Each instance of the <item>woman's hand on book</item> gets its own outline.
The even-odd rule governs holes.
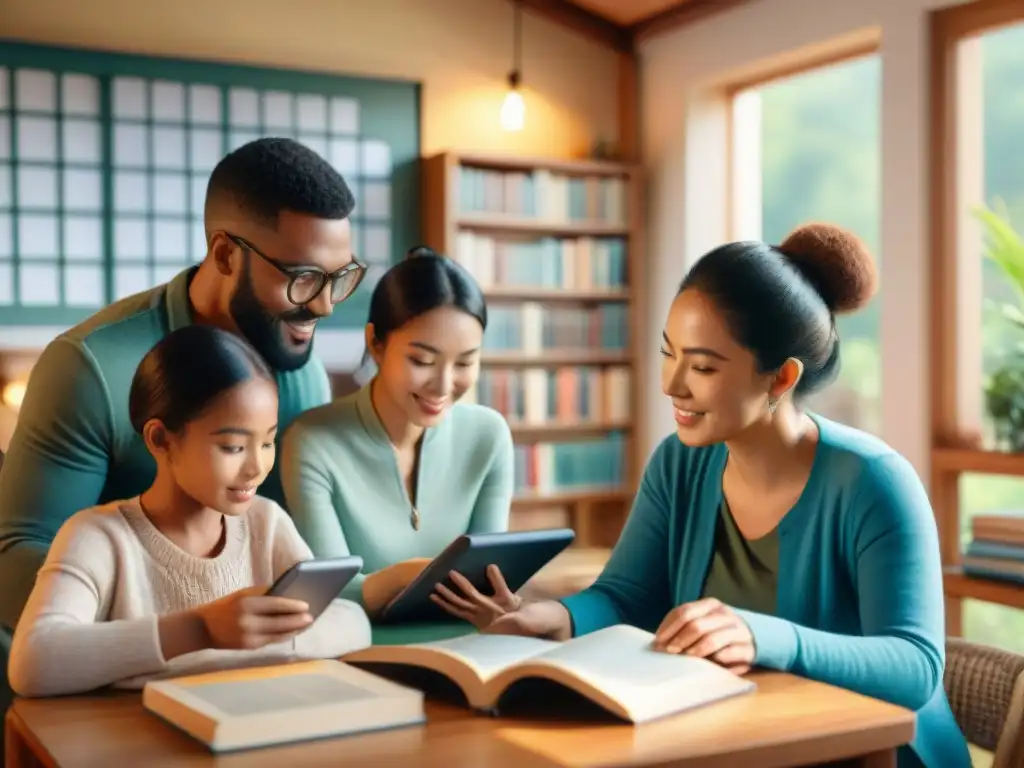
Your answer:
[[[709,659],[740,675],[749,671],[754,662],[755,652],[753,637],[747,624],[728,606],[713,598],[708,598],[681,605],[669,612],[655,634],[654,647],[669,653],[679,653]]]
[[[562,641],[570,639],[572,635],[572,622],[568,611],[562,603],[552,600],[525,603],[516,611],[508,612],[497,618],[489,625],[480,631],[485,634],[504,634],[544,638]]]
[[[237,591],[215,601],[203,605],[196,609],[202,619],[210,641],[210,647],[220,649],[251,650],[287,640],[308,628],[314,622],[305,602],[283,597],[266,596],[266,587],[255,587]]]
[[[473,624],[479,629],[489,626],[499,617],[518,610],[522,605],[522,600],[509,589],[498,567],[492,564],[487,569],[487,575],[493,589],[494,594],[490,596],[482,594],[460,573],[453,571],[449,574],[453,582],[463,594],[460,595],[442,584],[437,584],[430,599],[451,615]]]

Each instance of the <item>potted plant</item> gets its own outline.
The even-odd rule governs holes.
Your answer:
[[[1012,300],[999,301],[994,308],[998,317],[1013,328],[1015,337],[1009,349],[1001,355],[1001,365],[985,380],[984,389],[986,408],[992,420],[997,443],[1000,448],[1016,452],[1024,452],[1024,242],[1012,225],[1005,205],[996,200],[996,211],[982,207],[974,210],[974,214],[982,224],[986,257],[998,267],[1012,295]]]

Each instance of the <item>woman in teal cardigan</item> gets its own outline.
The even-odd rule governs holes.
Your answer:
[[[971,765],[966,745],[944,695],[944,606],[936,526],[927,496],[911,464],[877,438],[803,411],[801,402],[834,379],[840,367],[835,314],[867,303],[876,285],[873,263],[856,238],[835,227],[813,225],[796,230],[779,248],[756,242],[731,243],[709,252],[687,274],[668,315],[661,346],[663,391],[670,398],[677,431],[657,448],[646,469],[630,517],[606,567],[593,586],[562,601],[530,603],[501,615],[484,631],[566,638],[624,622],[653,632],[657,649],[712,659],[742,675],[754,666],[792,672],[916,710],[918,727],[911,745],[900,750],[900,767],[955,768]],[[505,610],[478,596],[481,612]]]
[[[348,585],[341,596],[360,602],[372,616],[416,577],[453,539],[465,533],[506,531],[513,490],[513,446],[509,425],[497,411],[478,405],[458,402],[478,378],[480,353],[487,317],[484,295],[468,272],[455,262],[422,247],[384,274],[371,297],[365,343],[378,371],[357,393],[301,414],[283,436],[281,477],[290,515],[317,558],[361,555],[365,571]],[[452,615],[473,621],[459,606],[459,597],[441,586],[433,598]],[[517,602],[513,595],[506,594],[505,606]]]

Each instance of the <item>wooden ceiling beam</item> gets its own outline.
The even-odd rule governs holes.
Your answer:
[[[568,0],[518,0],[522,8],[574,31],[617,52],[632,53],[638,43],[648,38],[675,28],[687,25],[745,4],[752,0],[682,0],[676,5],[632,24],[623,26]]]
[[[686,1],[632,24],[628,29],[634,45],[650,37],[678,27],[684,26],[748,3],[751,0],[684,0]]]
[[[568,0],[518,0],[522,8],[552,21],[619,52],[630,54],[633,50],[633,38],[629,29],[618,25],[601,16],[574,4]]]

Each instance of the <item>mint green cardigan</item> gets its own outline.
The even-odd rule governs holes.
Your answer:
[[[917,730],[911,745],[900,750],[900,767],[957,768],[971,766],[966,742],[954,719],[944,693],[944,601],[936,525],[927,496],[911,464],[878,439],[816,416],[821,436],[808,484],[794,508],[781,520],[777,605],[773,615],[737,610],[754,635],[757,666],[788,672],[841,687],[917,711]],[[722,501],[722,477],[728,452],[724,445],[688,449],[673,435],[662,442],[649,462],[625,529],[604,571],[593,586],[565,600],[577,636],[620,622],[654,631],[671,608],[699,599],[713,553],[716,521]]]
[[[417,479],[420,529],[415,531],[410,522],[411,507],[399,472],[393,447],[371,403],[369,383],[355,393],[300,415],[283,436],[280,463],[287,508],[299,531],[317,558],[358,555],[364,559],[364,571],[343,590],[342,597],[361,602],[364,576],[406,559],[436,557],[455,537],[470,532],[507,531],[514,479],[513,446],[509,425],[498,412],[480,405],[456,403],[438,425],[424,432]]]

